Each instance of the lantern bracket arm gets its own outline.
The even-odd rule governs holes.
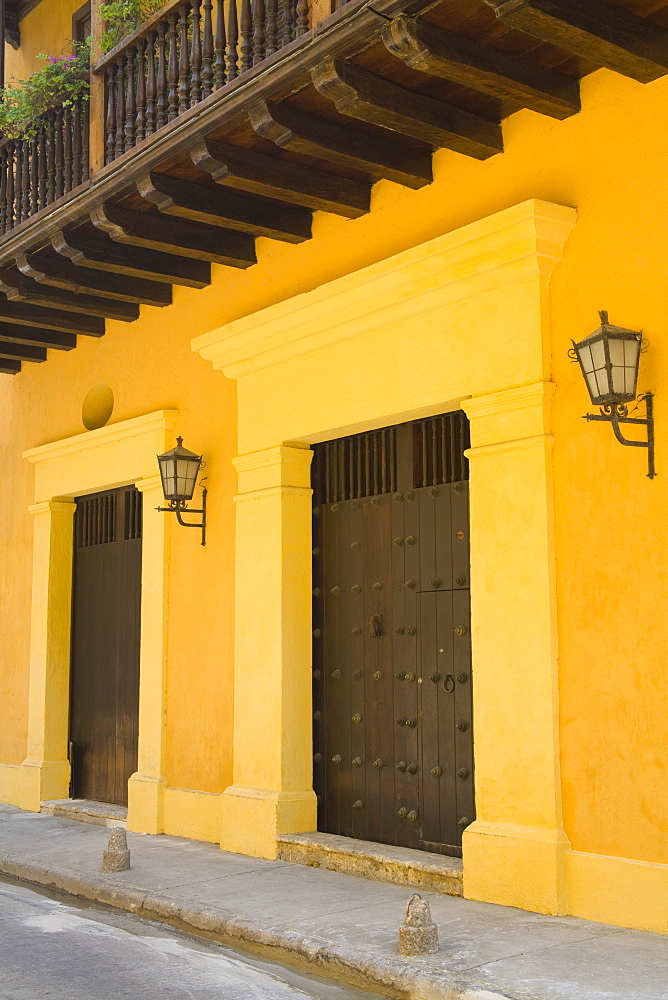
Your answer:
[[[168,507],[157,507],[156,510],[160,512],[170,512],[176,514],[177,522],[182,526],[202,529],[202,545],[206,545],[206,519],[207,497],[207,489],[202,486],[202,509],[187,508],[186,501],[180,500],[173,500]],[[183,520],[182,515],[184,513],[191,515],[202,514],[202,519],[198,522],[187,522]]]
[[[637,397],[638,402],[644,401],[646,406],[646,417],[628,417],[625,406],[621,411],[612,409],[608,412],[602,412],[598,414],[587,414],[583,417],[588,421],[594,421],[607,422],[612,424],[614,434],[618,442],[625,446],[648,448],[648,478],[652,479],[656,474],[654,463],[654,436],[653,393],[646,393]],[[647,426],[647,441],[629,440],[623,435],[619,424],[629,424]]]

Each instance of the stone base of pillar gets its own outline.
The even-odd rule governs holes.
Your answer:
[[[141,774],[136,772],[128,780],[128,806],[127,829],[136,832],[151,834],[159,834],[164,832],[163,823],[163,792],[167,782],[165,777]]]
[[[572,847],[563,831],[542,829],[511,824],[476,821],[467,828],[463,836],[463,857],[464,897],[554,915],[568,913],[566,890],[566,854]]]
[[[317,807],[315,794],[312,790],[297,792],[266,790],[232,785],[222,794],[222,822],[220,844],[222,850],[274,860],[277,856],[277,836],[284,834],[310,832],[315,831],[317,826]]]
[[[21,800],[20,807],[32,811],[39,812],[41,803],[48,800],[68,798],[71,778],[71,769],[68,760],[58,761],[32,760],[27,759],[21,765],[21,779],[20,784]]]

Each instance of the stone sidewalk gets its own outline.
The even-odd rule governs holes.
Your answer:
[[[125,873],[101,875],[101,861],[109,829],[0,805],[0,872],[213,937],[229,945],[389,996],[433,1000],[661,1000],[668,998],[668,939],[660,935],[626,930],[568,917],[557,918],[426,892],[440,936],[440,952],[430,957],[402,958],[397,955],[397,939],[410,889],[281,861],[266,861],[222,852],[215,846],[173,837],[127,834],[133,868]]]

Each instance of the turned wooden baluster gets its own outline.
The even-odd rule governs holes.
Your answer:
[[[15,187],[14,164],[14,143],[10,140],[7,144],[7,162],[6,175],[7,179],[6,200],[5,225],[6,232],[14,227],[14,207]]]
[[[238,28],[237,9],[237,0],[229,0],[228,29],[227,33],[228,37],[227,54],[227,72],[226,77],[228,83],[238,76],[237,61]]]
[[[135,64],[136,50],[134,46],[130,46],[127,50],[126,77],[126,99],[124,133],[124,150],[127,151],[133,148],[135,141],[136,117],[135,76]]]
[[[48,122],[48,138],[47,161],[47,204],[52,203],[55,199],[55,113],[51,111],[47,114]]]
[[[22,202],[21,211],[22,221],[30,217],[31,211],[31,197],[30,182],[31,178],[30,159],[30,155],[31,143],[26,139],[23,144],[22,171]]]
[[[296,15],[296,20],[295,24],[296,30],[296,37],[300,37],[306,33],[309,29],[309,7],[308,0],[297,0],[295,11]]]
[[[156,35],[155,31],[150,31],[147,38],[146,47],[147,68],[146,93],[145,135],[150,136],[155,132],[156,126],[156,104],[157,88],[155,66],[155,61],[156,57],[155,46]]]
[[[202,86],[201,98],[204,99],[212,93],[213,87],[213,56],[214,52],[213,45],[212,4],[211,0],[204,0],[203,7],[202,62],[201,78]]]
[[[156,106],[156,127],[159,128],[167,123],[167,67],[166,44],[166,26],[164,22],[158,23],[158,39],[157,43],[158,51],[157,99]]]
[[[135,120],[136,124],[135,140],[138,144],[146,137],[146,105],[147,101],[146,86],[146,68],[145,55],[146,41],[140,38],[137,43],[137,58],[136,62],[137,82],[137,92],[136,97],[137,107]]]
[[[281,47],[292,41],[292,0],[281,0]]]
[[[252,0],[253,47],[253,52],[252,63],[255,65],[262,61],[265,55],[264,20],[264,4],[265,0]]]
[[[18,138],[15,142],[14,175],[15,173],[14,196],[14,214],[15,224],[18,225],[21,221],[22,189],[22,173],[23,151],[23,141]]]
[[[38,144],[37,135],[32,140],[30,144],[30,205],[29,214],[34,214],[39,210],[38,185]]]
[[[72,126],[73,130],[72,143],[73,152],[72,171],[72,182],[74,187],[78,186],[82,181],[82,114],[81,99],[76,100],[72,117]]]
[[[240,72],[242,73],[250,69],[253,64],[252,21],[252,17],[251,0],[241,0],[240,29]]]
[[[64,158],[64,192],[72,190],[72,179],[73,169],[72,162],[73,158],[72,141],[72,121],[71,108],[64,109],[63,118]]]
[[[90,166],[89,157],[89,106],[87,100],[82,103],[82,183],[86,181],[89,177],[89,170]]]
[[[179,99],[178,114],[184,113],[190,106],[190,65],[188,41],[190,7],[186,2],[179,5]]]
[[[277,51],[277,0],[266,0],[265,38],[265,56],[268,57]]]
[[[56,199],[62,196],[64,192],[64,172],[63,168],[64,164],[63,135],[63,113],[62,108],[56,109],[55,126],[55,195]]]
[[[126,62],[125,55],[121,53],[117,57],[116,88],[116,127],[115,158],[123,154],[125,147],[125,64]]]
[[[190,106],[197,104],[202,98],[202,51],[200,21],[200,6],[201,0],[192,0],[191,29],[190,78]]]
[[[24,169],[26,173],[26,191],[24,197],[25,203],[26,217],[32,216],[37,210],[37,191],[36,150],[36,140],[32,138],[30,140],[26,140],[24,158]]]
[[[116,65],[110,64],[107,68],[106,93],[107,104],[106,119],[106,164],[112,163],[115,156],[115,132],[116,124],[115,91],[116,90],[115,81]]]
[[[226,40],[224,0],[218,0],[217,7],[215,45],[214,74],[214,89],[216,90],[225,85],[226,79],[226,70],[225,57],[227,40]]]
[[[48,134],[47,127],[44,123],[40,128],[38,139],[38,205],[40,209],[45,207],[47,203],[47,154]]]
[[[6,230],[6,207],[7,185],[7,154],[6,147],[0,151],[0,233],[4,234]]]
[[[168,71],[168,108],[167,121],[171,122],[178,116],[178,85],[179,75],[177,53],[177,32],[176,28],[177,18],[177,11],[171,10],[168,15],[169,60]]]
[[[29,145],[28,140],[21,140],[20,151],[20,155],[17,162],[17,171],[20,178],[20,192],[17,202],[17,210],[16,214],[17,218],[23,221],[29,217],[29,184],[28,151]]]

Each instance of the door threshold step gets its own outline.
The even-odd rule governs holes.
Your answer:
[[[458,896],[463,896],[463,871],[461,859],[407,848],[391,846],[334,835],[313,832],[301,834],[282,835],[278,837],[278,858],[283,861],[317,867],[373,880],[391,883],[425,891]]]
[[[120,805],[89,800],[76,799],[47,800],[41,803],[40,812],[59,817],[95,825],[110,827],[126,827],[127,817],[127,807]]]

